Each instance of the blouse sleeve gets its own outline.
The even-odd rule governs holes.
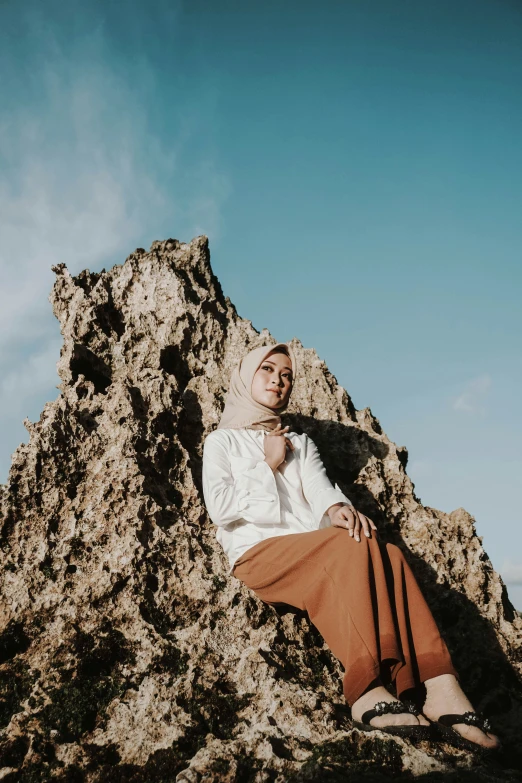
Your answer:
[[[239,519],[268,526],[280,523],[280,506],[276,481],[271,468],[263,459],[244,461],[249,466],[232,474],[226,443],[211,434],[204,440],[202,480],[205,504],[212,522],[218,526],[225,526]]]
[[[339,502],[350,505],[351,501],[347,498],[337,485],[333,486],[329,479],[315,443],[307,434],[305,440],[305,452],[302,471],[302,480],[303,492],[311,507],[315,521],[319,524],[330,506]]]

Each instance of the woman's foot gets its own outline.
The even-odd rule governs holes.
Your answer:
[[[443,714],[460,714],[475,710],[463,692],[455,676],[451,674],[444,674],[425,680],[427,695],[423,710],[424,714],[431,720],[436,721]],[[485,748],[493,750],[500,746],[500,741],[498,737],[490,732],[486,732],[476,726],[472,726],[462,723],[456,723],[451,727],[466,739]]]
[[[384,686],[380,685],[367,691],[358,699],[354,703],[351,708],[352,718],[356,721],[361,722],[362,716],[368,709],[373,709],[376,703],[384,701],[387,702],[399,702],[399,700],[392,696]],[[422,715],[416,716],[411,713],[405,711],[404,713],[396,714],[387,714],[373,717],[369,724],[378,728],[390,726],[422,725],[429,726],[429,721]]]

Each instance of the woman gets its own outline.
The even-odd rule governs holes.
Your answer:
[[[338,487],[330,483],[314,442],[305,434],[300,435],[282,427],[280,415],[287,408],[296,373],[296,357],[288,343],[260,347],[249,352],[235,367],[219,427],[205,438],[203,460],[203,492],[209,515],[217,527],[217,539],[229,557],[230,571],[268,604],[286,603],[306,611],[332,651],[344,665],[343,693],[351,708],[354,725],[368,731],[378,729],[401,735],[429,737],[434,723],[447,739],[468,749],[497,749],[501,743],[489,730],[489,723],[476,713],[461,688],[447,648],[405,558],[397,546],[379,541],[375,523],[356,509]],[[427,691],[422,713],[401,701],[401,694],[423,682]],[[398,698],[394,698],[385,686],[394,681]]]

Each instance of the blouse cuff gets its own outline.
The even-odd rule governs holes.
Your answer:
[[[319,493],[315,501],[312,509],[315,521],[319,524],[324,516],[325,516],[329,507],[337,503],[352,505],[351,501],[344,494],[340,489],[336,483],[334,488],[328,488]]]

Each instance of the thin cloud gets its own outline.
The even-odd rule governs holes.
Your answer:
[[[47,298],[54,281],[50,266],[64,261],[73,274],[86,267],[94,270],[120,263],[138,245],[147,247],[153,239],[171,236],[187,241],[198,233],[218,233],[222,206],[229,192],[228,179],[208,153],[203,168],[196,153],[185,154],[194,132],[210,124],[204,91],[193,105],[180,107],[179,133],[170,133],[167,144],[155,134],[146,100],[155,78],[143,63],[143,85],[125,81],[111,65],[103,39],[98,37],[93,43],[78,45],[79,57],[73,62],[64,58],[56,41],[51,41],[39,79],[40,87],[38,105],[20,106],[3,115],[0,125],[0,148],[7,165],[0,187],[0,211],[2,215],[0,254],[0,426],[3,435],[0,459],[0,482],[5,476],[11,453],[23,437],[22,419],[30,413],[35,416],[45,400],[55,398],[58,379],[55,367],[59,352],[59,330]]]
[[[471,380],[467,385],[460,395],[453,400],[452,406],[455,411],[477,415],[485,415],[486,411],[486,403],[492,384],[492,379],[487,373]]]
[[[42,295],[52,281],[51,263],[64,260],[75,272],[84,266],[96,267],[137,236],[151,218],[165,209],[165,196],[148,173],[147,166],[140,165],[140,147],[144,141],[145,129],[131,119],[131,114],[122,98],[122,86],[110,78],[110,74],[83,76],[73,83],[59,85],[57,74],[51,73],[47,79],[47,112],[39,123],[25,112],[21,112],[13,123],[0,129],[0,138],[3,149],[8,150],[10,159],[21,161],[0,187],[0,207],[3,218],[3,228],[0,260],[3,282],[0,298],[0,346],[23,333],[36,331],[37,325],[27,320],[27,311],[37,309],[37,318],[48,305]],[[99,126],[100,104],[112,106],[115,114],[106,118],[106,135],[101,139]],[[73,131],[68,141],[62,141],[56,131],[56,115]]]
[[[56,364],[59,358],[61,341],[57,339],[53,339],[43,344],[39,350],[22,359],[6,373],[0,384],[0,408],[7,406],[12,410],[23,407],[23,400],[38,392],[43,388],[49,388],[53,383],[57,385],[60,381],[56,371]]]

